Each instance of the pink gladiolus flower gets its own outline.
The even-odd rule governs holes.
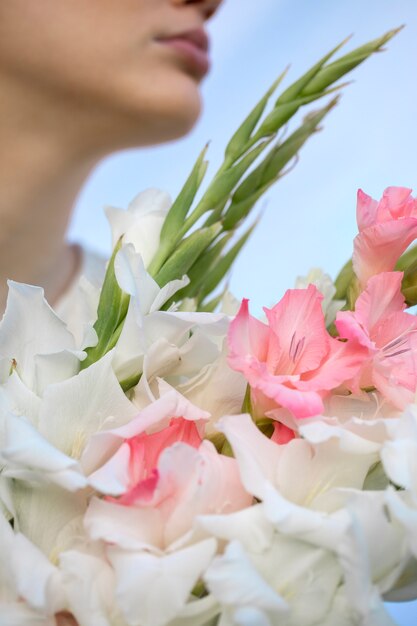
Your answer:
[[[118,476],[118,483],[122,488],[118,497],[106,496],[103,500],[93,499],[86,517],[86,526],[95,538],[103,539],[110,544],[133,545],[144,544],[164,548],[191,531],[196,515],[229,513],[251,505],[253,499],[244,489],[241,483],[236,460],[219,454],[211,442],[202,440],[195,422],[179,417],[170,420],[169,425],[161,430],[150,434],[143,433],[125,440],[115,454],[96,474],[102,473],[104,477],[115,471]]]
[[[379,273],[393,270],[400,256],[417,236],[417,200],[411,196],[411,189],[399,187],[389,187],[384,192],[381,200],[377,202],[360,190],[358,191],[357,204],[357,220],[359,232],[354,242],[353,267],[362,287],[365,287],[369,278]]]
[[[393,404],[401,410],[412,401],[417,385],[417,318],[405,312],[405,303],[401,292],[402,272],[390,272],[380,274],[371,278],[366,289],[358,298],[354,312],[346,311],[337,313],[336,325],[340,336],[359,342],[367,351],[368,355],[356,377],[351,383],[352,391],[357,392],[362,388],[375,387]]]
[[[284,424],[275,421],[273,424],[274,428],[274,431],[271,437],[271,440],[281,445],[288,443],[295,438],[295,432]]]
[[[240,310],[230,327],[229,334],[229,363],[232,368],[243,373],[255,394],[260,392],[279,406],[287,408],[297,419],[320,414],[323,410],[322,397],[329,391],[355,375],[364,357],[364,349],[356,342],[342,342],[331,337],[326,329],[321,303],[323,298],[318,289],[311,284],[307,289],[289,290],[281,301],[270,310],[264,309],[268,319],[267,325],[249,315],[248,300],[243,300]]]
[[[108,543],[129,547],[146,546],[164,549],[190,534],[193,529],[197,515],[228,514],[252,505],[252,496],[246,492],[242,485],[236,460],[219,454],[211,442],[203,441],[197,449],[188,444],[178,442],[164,449],[158,459],[157,466],[151,469],[135,484],[136,468],[126,458],[127,491],[118,498],[106,497],[102,500],[92,499],[84,522],[88,532],[96,539],[101,539]]]
[[[151,434],[143,433],[126,441],[123,445],[129,448],[129,467],[128,474],[130,483],[126,493],[116,500],[119,504],[132,505],[137,500],[151,500],[159,480],[159,474],[157,468],[159,458],[163,451],[177,442],[183,442],[194,448],[198,449],[202,441],[195,423],[180,417],[171,420],[169,426],[160,431]]]

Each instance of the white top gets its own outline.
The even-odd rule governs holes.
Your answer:
[[[64,294],[53,307],[58,316],[66,323],[69,329],[74,335],[76,339],[77,346],[81,347],[84,342],[86,331],[86,325],[90,325],[95,320],[100,290],[105,275],[107,260],[99,255],[89,250],[81,249],[82,256],[79,270],[73,280],[70,286]]]

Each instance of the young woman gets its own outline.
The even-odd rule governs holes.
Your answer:
[[[129,147],[155,144],[180,137],[192,128],[200,112],[199,84],[209,69],[208,39],[204,29],[205,22],[217,9],[222,0],[35,0],[0,0],[0,312],[4,309],[7,292],[6,282],[8,278],[44,287],[48,299],[53,305],[65,294],[80,268],[80,248],[67,245],[64,238],[70,212],[81,186],[97,162],[111,152]]]

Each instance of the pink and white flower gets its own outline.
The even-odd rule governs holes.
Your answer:
[[[256,399],[261,394],[273,401],[277,407],[281,406],[291,411],[297,419],[319,414],[323,411],[323,397],[331,390],[354,376],[363,361],[364,349],[356,342],[342,342],[330,336],[326,329],[321,303],[323,298],[315,286],[311,285],[307,289],[295,290],[288,290],[283,299],[271,309],[265,309],[268,320],[267,325],[249,315],[248,300],[243,300],[239,313],[230,325],[229,336],[229,363],[232,368],[242,372],[249,384]]]

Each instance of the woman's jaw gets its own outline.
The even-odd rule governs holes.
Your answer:
[[[89,118],[89,125],[83,124],[82,140],[98,141],[104,151],[163,142],[182,136],[193,127],[201,111],[200,85],[210,66],[208,39],[204,29],[206,17],[221,0],[203,0],[190,3],[177,4],[171,0],[75,0],[38,0],[35,4],[23,0],[2,0],[0,7],[0,89],[4,75],[20,81],[29,95],[31,90],[45,97],[45,106],[54,109],[54,118],[59,109],[72,123]]]

